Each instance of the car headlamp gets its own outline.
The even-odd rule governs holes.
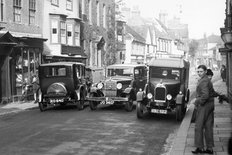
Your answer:
[[[103,83],[98,83],[97,86],[98,89],[102,89],[103,87]]]
[[[116,87],[118,88],[116,89],[122,89],[122,83],[118,83]]]
[[[172,95],[168,94],[167,94],[166,98],[168,99],[166,100],[171,100],[172,99]]]
[[[147,96],[148,99],[150,99],[154,96],[150,93],[148,93]]]

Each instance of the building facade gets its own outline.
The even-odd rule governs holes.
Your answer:
[[[115,5],[114,0],[81,0],[80,14],[83,21],[83,35],[81,39],[81,44],[87,56],[87,60],[86,65],[94,70],[93,74],[93,78],[96,82],[101,80],[105,75],[104,70],[107,65],[112,64],[116,62],[116,50],[115,25],[116,25],[115,18]]]
[[[42,11],[43,1],[29,0],[25,1],[19,0],[1,0],[0,23],[0,55],[1,61],[0,66],[1,70],[0,81],[0,103],[4,103],[20,99],[24,92],[25,85],[30,84],[31,82],[32,75],[36,74],[38,66],[41,62],[41,57],[43,50],[43,42],[47,40],[43,38],[42,33]]]
[[[62,61],[70,61],[81,62],[85,63],[87,58],[84,52],[81,42],[81,30],[83,25],[83,21],[80,17],[80,1],[76,0],[52,0],[50,1],[44,0],[43,7],[43,19],[42,24],[43,30],[42,28],[43,37],[48,39],[44,44],[44,50],[43,57],[44,63]]]

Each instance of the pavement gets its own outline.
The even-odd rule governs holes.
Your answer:
[[[5,114],[15,113],[25,110],[33,109],[34,108],[38,108],[38,103],[34,103],[34,101],[29,101],[25,102],[20,101],[16,102],[9,103],[5,105],[0,105],[0,116],[7,115]]]
[[[228,155],[227,150],[228,140],[231,135],[232,129],[232,110],[231,105],[225,102],[221,105],[215,97],[215,111],[214,138],[215,145],[214,150],[214,155]],[[191,101],[188,107],[188,110],[178,130],[173,142],[172,146],[170,150],[167,154],[170,155],[192,155],[191,151],[195,149],[194,144],[194,123],[191,123],[191,119],[194,107],[194,100],[191,100]],[[17,102],[11,103],[4,105],[0,105],[0,116],[11,113],[16,113],[25,110],[36,108],[38,108],[38,103],[35,104],[33,100],[28,102]],[[214,89],[218,92],[224,94],[228,93],[227,92],[227,88],[225,83],[221,80],[218,80],[214,82]]]
[[[228,155],[227,150],[229,137],[231,136],[232,128],[232,110],[231,105],[225,102],[222,104],[219,103],[217,98],[215,98],[214,127],[214,140],[215,146],[213,149],[214,151],[214,155]],[[193,99],[188,107],[188,110],[178,130],[172,145],[172,147],[169,152],[168,155],[192,155],[191,150],[195,150],[194,141],[194,131],[195,123],[191,123],[191,120],[194,107],[194,101]],[[220,93],[225,94],[227,93],[227,89],[226,84],[221,80],[219,80],[213,83],[215,91],[219,92]]]

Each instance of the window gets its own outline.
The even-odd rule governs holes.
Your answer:
[[[59,0],[51,0],[51,4],[54,5],[58,6],[59,4]]]
[[[100,10],[99,1],[96,1],[97,10],[96,14],[97,12],[97,18],[96,16],[97,20],[96,18],[97,22],[97,25],[100,26]]]
[[[35,0],[29,0],[29,24],[35,24],[35,17],[36,5]]]
[[[3,0],[1,0],[1,2],[0,6],[1,4],[0,9],[0,21],[3,21],[3,6],[4,8]]]
[[[75,44],[76,46],[80,46],[80,27],[79,22],[76,26],[75,24]]]
[[[81,6],[82,14],[85,14],[85,0],[82,0]]]
[[[61,44],[66,44],[66,25],[64,21],[61,21],[60,24],[60,30],[61,40]]]
[[[73,33],[72,35],[73,29],[73,25],[71,24],[67,24],[67,42],[68,40],[67,44],[69,45],[73,45]]]
[[[72,0],[67,0],[66,3],[66,9],[68,10],[72,10]]]
[[[103,22],[103,27],[106,28],[106,7],[104,3],[103,5],[103,16],[102,14]]]
[[[89,17],[88,15],[89,19],[89,23],[92,24],[92,1],[90,0],[88,0],[88,4],[89,8],[88,7],[89,13]]]
[[[13,1],[14,5],[13,8],[14,6],[14,21],[17,22],[21,22],[21,0],[15,0]]]
[[[56,20],[51,20],[51,43],[58,43],[58,21]]]

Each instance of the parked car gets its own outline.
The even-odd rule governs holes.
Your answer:
[[[110,104],[108,105],[118,104],[125,105],[125,110],[128,111],[132,111],[133,109],[133,102],[136,101],[136,93],[137,93],[139,89],[143,89],[146,83],[147,79],[147,69],[146,65],[142,64],[114,64],[116,65],[111,65],[106,68],[106,79],[101,81],[97,83],[92,86],[90,91],[90,95],[88,99],[91,110],[96,110],[98,105],[101,104]]]
[[[43,111],[50,107],[52,107],[58,105],[75,105],[81,111],[84,107],[84,103],[86,98],[87,92],[87,88],[86,84],[85,75],[86,69],[84,64],[83,63],[71,62],[54,62],[56,63],[41,64],[39,67],[39,81],[41,92],[41,98],[39,102],[39,107],[41,111]]]
[[[176,120],[181,121],[186,111],[187,105],[189,98],[190,92],[188,88],[189,78],[189,66],[190,66],[189,62],[181,58],[165,58],[159,59],[153,58],[148,65],[148,82],[145,86],[144,91],[140,90],[137,94],[137,118],[142,118],[148,113],[167,114],[172,112],[176,112]]]

